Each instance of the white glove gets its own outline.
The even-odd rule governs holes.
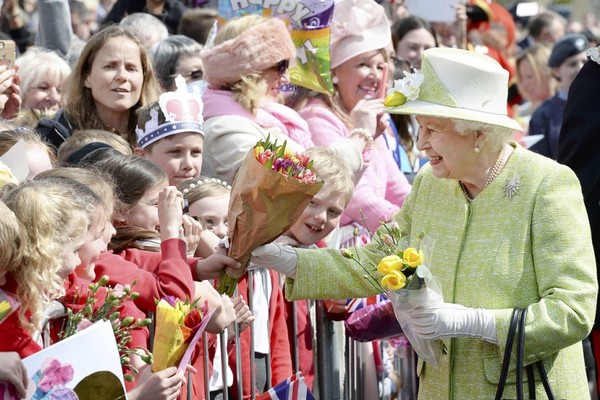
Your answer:
[[[259,247],[251,253],[252,256],[250,262],[261,267],[271,269],[281,273],[291,278],[295,278],[296,274],[297,255],[294,249],[289,246],[284,246],[274,243],[270,243]]]
[[[494,315],[490,310],[477,308],[468,308],[458,304],[447,303],[444,303],[434,306],[417,307],[409,312],[410,318],[410,324],[415,334],[424,339],[440,339],[460,337],[469,337],[480,338],[494,344],[497,344],[497,334],[495,323]]]

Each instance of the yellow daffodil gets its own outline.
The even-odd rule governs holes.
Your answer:
[[[382,278],[381,285],[388,288],[392,290],[397,290],[401,289],[405,286],[406,282],[406,276],[402,272],[398,271],[392,271],[388,274],[387,274]]]
[[[402,93],[398,91],[394,91],[393,93],[387,95],[384,101],[384,105],[387,107],[394,107],[402,105],[407,102],[407,97]]]
[[[11,306],[8,301],[5,300],[0,302],[0,320],[2,320],[11,310]]]
[[[377,267],[378,272],[384,275],[386,275],[394,271],[398,272],[402,270],[403,264],[402,260],[399,256],[395,255],[390,255],[382,258]]]
[[[416,267],[421,264],[422,264],[422,259],[423,257],[422,252],[414,248],[408,248],[404,250],[403,255],[403,260],[405,264],[411,267]]]

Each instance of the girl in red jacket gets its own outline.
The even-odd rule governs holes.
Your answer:
[[[99,170],[108,174],[115,183],[117,196],[113,221],[117,230],[108,247],[111,251],[102,253],[95,263],[96,276],[109,275],[111,284],[130,284],[136,280],[136,289],[140,294],[135,303],[142,310],[154,312],[157,299],[172,296],[183,301],[199,297],[197,290],[202,290],[202,295],[213,307],[226,310],[215,315],[213,324],[207,329],[220,331],[234,320],[233,306],[220,297],[210,293],[196,281],[217,277],[223,267],[237,267],[237,262],[221,254],[215,254],[205,259],[188,258],[187,251],[189,247],[195,248],[201,235],[200,225],[183,214],[183,198],[176,188],[168,185],[166,174],[152,162],[135,155],[124,155],[99,148],[84,159]]]
[[[109,176],[98,172],[79,168],[56,168],[38,175],[35,179],[71,179],[87,186],[98,196],[100,201],[95,206],[93,218],[83,244],[78,251],[80,263],[73,272],[65,280],[66,295],[60,301],[66,307],[78,313],[86,303],[89,292],[88,286],[96,278],[95,267],[94,263],[101,253],[107,250],[107,246],[115,232],[112,222],[112,217],[114,205],[114,187]],[[126,382],[129,399],[149,399],[164,400],[177,398],[183,383],[183,375],[177,373],[177,368],[170,368],[157,373],[152,373],[151,368],[143,362],[141,357],[130,355],[132,365],[141,371],[134,382]],[[147,328],[137,328],[130,331],[132,340],[126,345],[130,348],[148,348],[148,341],[149,333]],[[118,310],[122,318],[131,317],[141,320],[147,316],[129,300],[122,303]],[[95,309],[99,308],[103,305],[106,294],[105,287],[100,287],[96,295]],[[60,330],[60,321],[55,326]],[[133,291],[137,291],[137,287],[133,287]],[[131,374],[128,368],[125,372]]]
[[[248,282],[248,273],[244,274],[238,284],[238,292],[247,303],[252,304],[252,312],[254,318],[252,334],[255,340],[251,341],[251,329],[241,332],[238,344],[241,348],[241,359],[237,359],[233,346],[229,349],[229,357],[233,378],[229,391],[232,398],[238,398],[238,393],[242,393],[244,399],[251,398],[253,392],[263,393],[270,387],[292,376],[292,366],[287,328],[284,316],[285,304],[277,273],[264,269],[254,269],[253,296],[249,299]],[[178,186],[189,203],[189,215],[199,219],[205,227],[211,230],[220,237],[227,235],[227,221],[228,207],[231,188],[224,182],[216,179],[201,178],[182,183]],[[217,393],[223,386],[223,377],[219,376],[218,383],[214,386],[215,392],[211,392],[211,398],[219,398]],[[236,364],[241,364],[242,372],[242,387],[237,386]],[[255,367],[255,378],[251,377],[251,364]],[[215,374],[220,375],[221,371],[216,369]],[[218,379],[213,379],[210,383],[215,384]],[[255,351],[252,359],[251,349]]]

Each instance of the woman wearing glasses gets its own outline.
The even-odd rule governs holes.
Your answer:
[[[184,35],[172,35],[163,40],[153,49],[151,54],[155,71],[158,79],[164,91],[172,91],[176,90],[175,79],[179,74],[183,76],[188,84],[202,80],[203,76],[203,67],[200,52],[203,46],[194,40]]]
[[[201,53],[204,69],[204,78],[209,86],[204,93],[205,141],[202,174],[208,176],[231,182],[248,151],[260,140],[265,140],[270,133],[271,138],[279,138],[280,143],[287,140],[287,148],[293,151],[300,151],[313,145],[308,125],[297,112],[278,101],[282,87],[289,82],[288,69],[290,61],[296,57],[296,50],[284,22],[275,18],[269,19],[256,15],[249,15],[230,21],[219,30],[213,47],[204,49]],[[361,152],[367,142],[364,138],[353,138],[353,140],[339,143],[336,148],[347,163],[349,168],[355,172],[362,168]]]
[[[295,150],[300,150],[311,145],[309,132],[304,122],[293,110],[276,103],[280,87],[289,82],[287,67],[289,60],[295,57],[295,49],[284,22],[274,19],[268,20],[258,15],[251,15],[232,20],[222,27],[215,38],[214,46],[203,50],[201,55],[205,68],[205,80],[209,85],[204,94],[205,141],[202,174],[232,182],[239,166],[249,150],[260,140],[265,139],[270,132],[272,138],[283,137],[279,141],[287,140],[288,148]]]

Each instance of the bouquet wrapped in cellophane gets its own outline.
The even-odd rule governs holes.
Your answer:
[[[430,262],[433,246],[431,239],[423,234],[416,237],[401,237],[399,228],[396,223],[391,223],[378,230],[373,239],[373,244],[383,256],[376,266],[369,262],[370,266],[365,266],[365,262],[358,257],[358,253],[347,249],[343,252],[346,257],[354,260],[369,273],[364,278],[370,279],[375,286],[391,300],[396,317],[404,334],[419,357],[425,361],[435,366],[439,365],[439,359],[445,350],[442,340],[431,340],[423,339],[414,334],[412,327],[411,312],[414,308],[434,306],[442,300],[442,289],[437,279],[432,275],[428,266]],[[372,275],[373,267],[384,277],[379,281],[373,280]]]
[[[155,335],[153,349],[153,359],[152,368],[153,372],[158,372],[177,364],[180,370],[184,370],[189,360],[193,348],[199,339],[214,311],[209,312],[206,301],[199,310],[196,304],[198,300],[191,303],[178,300],[171,296],[167,296],[157,303],[155,318]]]
[[[323,184],[312,170],[312,162],[307,155],[292,152],[286,149],[286,141],[281,145],[267,137],[266,141],[259,141],[246,157],[241,166],[232,185],[228,216],[229,257],[234,258],[242,264],[242,268],[235,271],[223,271],[217,283],[217,292],[233,295],[238,280],[245,272],[253,250],[260,246],[271,242],[286,232],[301,214],[310,201],[318,192]]]

